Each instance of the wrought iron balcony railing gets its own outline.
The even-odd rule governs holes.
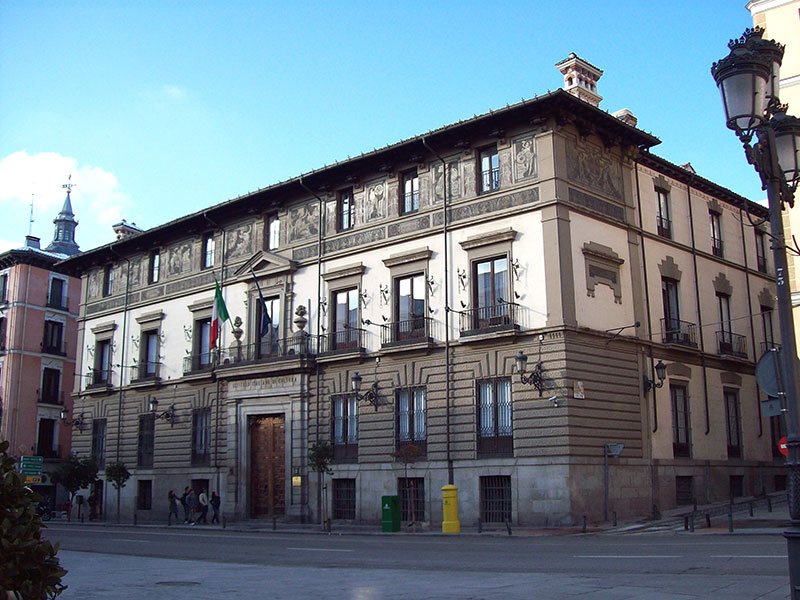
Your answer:
[[[131,380],[157,379],[159,375],[160,362],[151,362],[145,361],[131,367]]]
[[[481,191],[484,192],[499,189],[500,185],[500,171],[499,167],[481,171]]]
[[[662,343],[679,344],[693,347],[697,347],[697,329],[696,324],[670,318],[661,319],[662,339]]]
[[[765,256],[757,256],[757,270],[762,273],[766,273],[768,272],[767,265],[767,260]]]
[[[91,385],[97,385],[95,386],[106,385],[111,385],[111,381],[112,369],[91,369]]]
[[[223,367],[244,362],[258,362],[313,355],[317,353],[317,337],[309,334],[305,334],[281,339],[264,338],[260,343],[249,344],[238,347],[224,349],[220,351],[219,366]]]
[[[340,331],[322,335],[319,339],[319,354],[331,354],[353,352],[360,351],[364,346],[364,338],[365,330],[360,328],[348,327]]]
[[[460,330],[462,336],[508,330],[519,329],[520,306],[515,303],[503,302],[495,305],[460,311]]]
[[[712,238],[712,252],[714,256],[720,257],[724,257],[724,245],[722,239],[718,238]]]
[[[388,347],[430,341],[432,336],[432,319],[425,317],[414,317],[410,319],[390,322],[381,326],[381,343],[382,347]]]
[[[44,391],[40,389],[37,392],[37,401],[40,403],[56,405],[64,405],[67,397],[67,391],[54,392]]]
[[[671,220],[667,218],[661,216],[657,216],[657,229],[658,235],[666,238],[671,239]]]
[[[207,371],[213,370],[215,354],[213,351],[204,351],[202,352],[192,354],[184,358],[183,372],[187,373]]]
[[[722,355],[728,355],[747,358],[746,340],[745,336],[736,334],[726,331],[716,331],[717,341],[718,353]]]

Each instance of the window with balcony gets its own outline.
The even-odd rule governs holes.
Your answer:
[[[726,418],[727,448],[729,458],[742,458],[740,418],[738,392],[730,390],[725,390],[724,395]]]
[[[357,397],[352,394],[332,396],[332,424],[334,459],[340,461],[356,462],[358,457],[358,416]]]
[[[509,259],[504,256],[474,262],[472,275],[473,281],[473,310],[462,312],[462,317],[467,316],[466,322],[462,329],[475,330],[485,330],[506,327],[513,324],[511,309],[512,305],[509,301],[510,288],[508,266]]]
[[[511,397],[511,378],[495,378],[477,382],[478,416],[478,456],[500,455],[509,456],[513,454],[512,408]]]
[[[61,370],[50,368],[43,368],[42,373],[41,392],[40,401],[44,403],[53,404],[61,404],[60,391]]]
[[[64,323],[47,320],[44,323],[44,338],[42,344],[42,351],[49,354],[53,354],[64,355],[63,338]]]
[[[670,389],[672,406],[673,428],[673,453],[675,457],[691,457],[689,400],[685,386],[670,385]]]
[[[671,227],[670,209],[669,204],[669,193],[663,190],[656,189],[657,201],[657,231],[660,236],[670,239],[672,238]]]
[[[65,310],[67,308],[65,295],[66,287],[66,281],[60,278],[55,277],[51,278],[48,292],[47,305],[48,307]]]
[[[259,333],[259,338],[257,346],[257,356],[258,358],[280,355],[280,299],[276,297],[272,297],[264,299],[263,303],[259,300],[256,304],[256,329]]]
[[[192,464],[210,464],[210,459],[211,409],[208,407],[194,409],[192,412]]]
[[[140,338],[140,356],[138,368],[138,378],[154,378],[158,376],[160,360],[159,359],[159,334],[158,330],[148,330],[142,332]]]
[[[212,365],[213,361],[213,355],[210,348],[211,326],[211,318],[202,318],[194,321],[193,330],[193,353],[191,357],[191,363],[189,371],[193,371],[209,369]]]
[[[155,423],[155,416],[153,413],[139,414],[138,444],[137,449],[137,467],[153,467]]]
[[[732,322],[730,302],[730,295],[725,293],[717,292],[718,305],[719,329],[717,332],[718,350],[719,354],[726,354],[735,356],[746,357],[747,355],[746,345],[744,336],[732,333]]]
[[[679,340],[681,328],[680,323],[679,299],[678,282],[670,278],[662,277],[662,302],[665,324],[665,343],[674,343]]]
[[[413,445],[419,448],[424,454],[426,450],[427,431],[426,416],[426,389],[421,387],[395,389],[397,429],[397,448],[408,445]]]
[[[764,232],[756,229],[755,234],[755,241],[757,264],[758,271],[762,273],[767,273],[767,264],[766,241],[766,236]]]
[[[213,232],[209,232],[204,235],[202,241],[202,268],[204,269],[209,268],[214,266],[215,258],[215,237]]]
[[[710,229],[712,248],[712,253],[718,257],[724,257],[723,249],[723,245],[721,221],[721,214],[715,211],[709,211]]]
[[[479,192],[484,193],[499,189],[500,185],[500,180],[499,157],[496,147],[491,147],[483,150],[479,153]]]
[[[426,289],[425,278],[423,273],[395,278],[394,283],[394,317],[392,325],[392,342],[400,342],[420,339],[428,336],[426,312]]]
[[[92,439],[91,456],[100,468],[105,467],[106,428],[107,426],[107,419],[94,419],[92,422]]]
[[[275,250],[279,248],[280,242],[280,220],[277,215],[270,215],[267,220],[267,250]]]
[[[408,214],[419,210],[419,180],[417,170],[413,169],[402,174],[402,192],[400,202],[400,214]]]
[[[55,419],[39,418],[36,452],[36,454],[45,458],[54,458],[58,457],[58,452],[55,443],[55,435],[57,422]]]
[[[355,215],[355,207],[352,187],[340,192],[337,201],[337,231],[344,231],[353,228]]]
[[[96,340],[94,356],[94,366],[92,372],[92,384],[110,384],[111,380],[111,339]]]
[[[333,337],[331,350],[358,350],[360,340],[359,315],[359,293],[357,287],[333,292],[333,299],[332,323]]]
[[[151,252],[149,256],[148,271],[148,283],[152,284],[158,282],[160,278],[160,250],[156,249]]]

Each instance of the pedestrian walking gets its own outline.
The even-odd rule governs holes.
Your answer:
[[[178,499],[176,495],[173,490],[170,490],[168,494],[169,511],[168,518],[168,526],[172,526],[171,525],[173,514],[175,518],[175,522],[177,523],[179,518],[178,513]]]
[[[200,493],[198,497],[198,508],[200,513],[198,519],[198,523],[201,522],[204,524],[207,524],[207,515],[209,503],[206,489],[202,488]]]
[[[193,525],[195,524],[197,505],[197,498],[195,494],[194,489],[189,489],[186,500],[188,512],[188,519],[190,524]]]
[[[189,523],[189,510],[187,500],[189,493],[189,488],[190,487],[186,486],[182,495],[180,498],[180,502],[182,506],[184,515],[184,524]]]
[[[211,523],[214,524],[215,522],[218,524],[220,523],[219,516],[219,508],[221,503],[221,499],[219,495],[214,491],[212,491],[210,502],[213,512]]]

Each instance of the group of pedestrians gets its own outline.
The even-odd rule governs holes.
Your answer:
[[[175,517],[175,523],[179,522],[178,509],[179,501],[183,509],[183,523],[193,525],[197,523],[208,524],[207,516],[209,507],[210,506],[213,512],[211,520],[211,524],[220,524],[219,514],[219,510],[221,499],[219,495],[213,490],[209,499],[206,488],[202,488],[198,495],[194,489],[186,486],[183,493],[179,498],[171,489],[168,494],[169,508],[168,524],[171,524],[173,516]]]

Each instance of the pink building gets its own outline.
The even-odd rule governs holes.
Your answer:
[[[77,327],[76,319],[79,305],[80,280],[61,274],[55,266],[57,262],[80,252],[74,238],[75,222],[68,186],[67,198],[55,222],[54,240],[46,249],[40,248],[39,238],[27,236],[25,246],[0,254],[0,439],[10,441],[9,453],[15,456],[38,455],[44,458],[42,483],[32,485],[39,493],[53,501],[56,491],[46,475],[70,452],[72,427],[82,427],[80,415],[73,415],[71,393],[74,386]]]

